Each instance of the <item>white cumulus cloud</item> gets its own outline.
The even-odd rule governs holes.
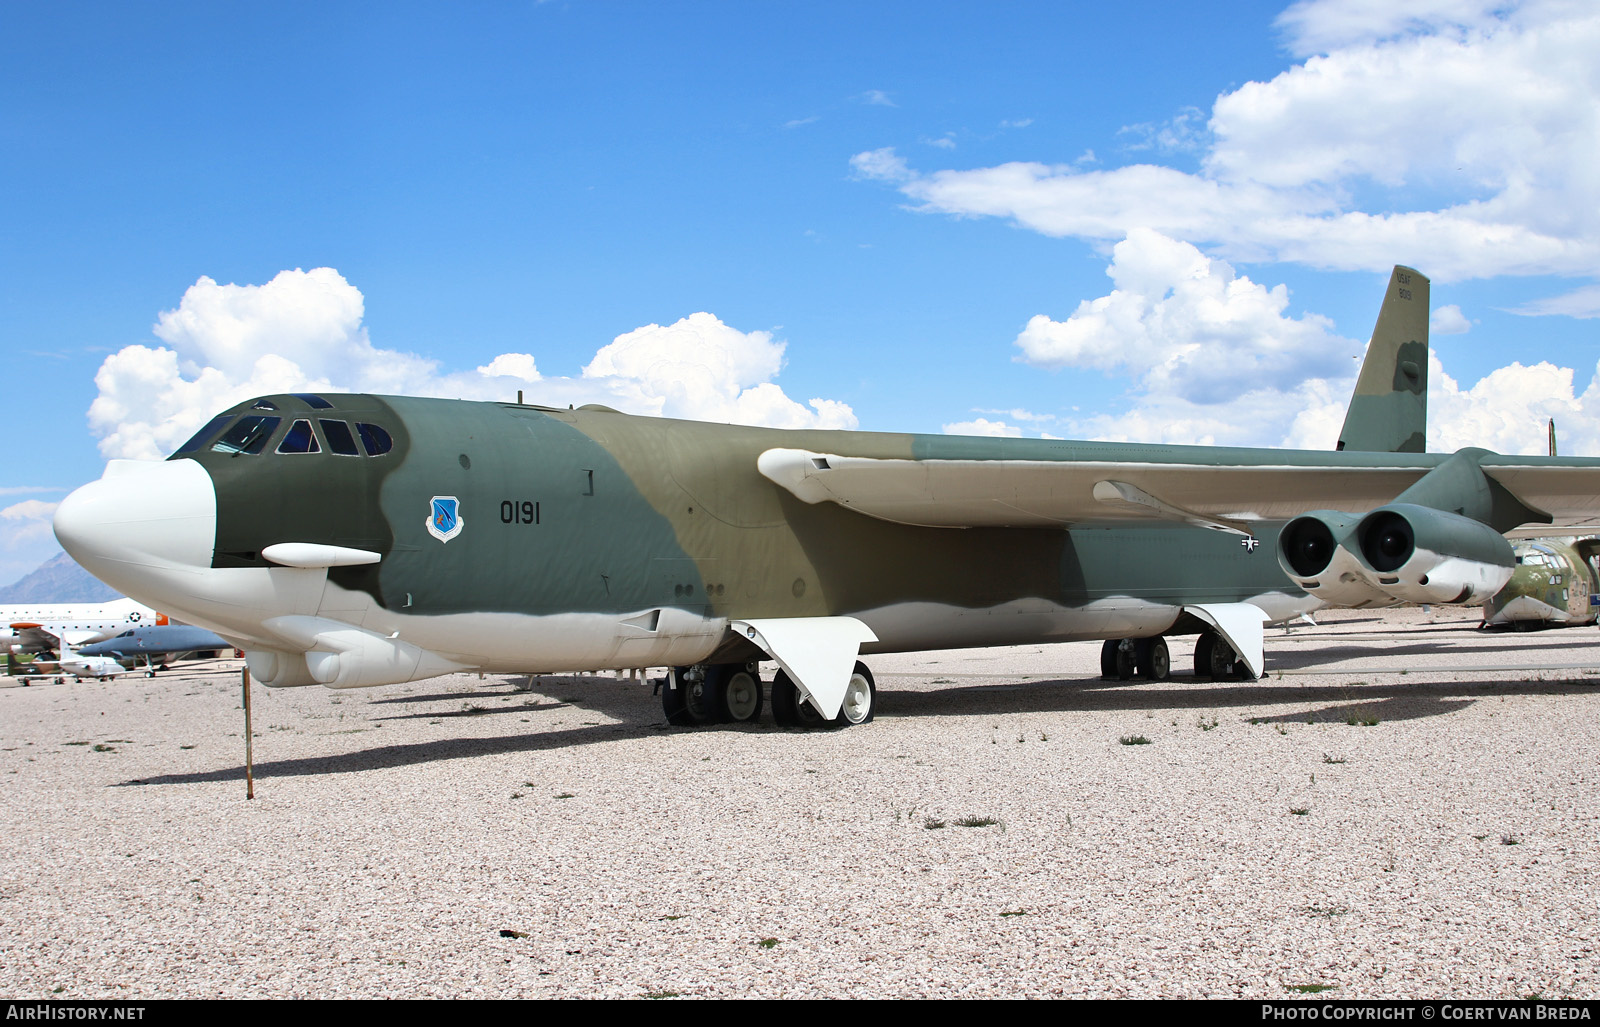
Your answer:
[[[1462,312],[1459,306],[1453,304],[1435,308],[1431,311],[1429,325],[1430,336],[1461,334],[1470,331],[1471,323]]]
[[[1000,421],[993,421],[980,417],[971,421],[951,423],[943,425],[944,434],[995,437],[1021,437],[1023,433],[1022,428]]]
[[[785,344],[764,331],[742,333],[707,313],[695,313],[669,326],[649,325],[621,335],[600,350],[579,378],[542,376],[531,353],[506,353],[471,371],[444,372],[436,360],[377,347],[367,336],[362,293],[332,268],[284,271],[264,285],[221,285],[206,277],[187,290],[177,308],[161,314],[153,331],[164,346],[131,345],[106,358],[96,375],[98,393],[88,415],[104,456],[159,460],[217,412],[250,396],[287,391],[341,391],[504,400],[521,384],[529,401],[559,406],[597,402],[630,412],[787,427],[855,427],[856,419],[848,404],[816,397],[805,406],[791,399],[772,381],[782,367]]]
[[[1214,249],[1233,260],[1288,260],[1315,267],[1382,272],[1397,261],[1421,268],[1441,282],[1511,273],[1594,276],[1600,256],[1600,60],[1600,6],[1563,2],[1453,3],[1435,0],[1398,8],[1353,0],[1323,0],[1298,4],[1283,16],[1298,49],[1314,54],[1268,81],[1250,82],[1216,99],[1206,125],[1204,158],[1197,174],[1151,163],[1085,172],[1071,165],[1018,162],[977,169],[918,172],[890,147],[861,153],[851,162],[858,176],[889,182],[930,212],[1003,217],[1046,234],[1112,243],[1140,226]]]
[[[1136,229],[1113,249],[1113,261],[1106,271],[1116,286],[1108,295],[1082,302],[1064,322],[1036,314],[1016,339],[1023,361],[1046,368],[1077,367],[1132,373],[1146,394],[1169,395],[1197,405],[1224,403],[1261,389],[1290,390],[1308,380],[1350,375],[1350,356],[1360,345],[1335,334],[1331,320],[1316,314],[1288,317],[1289,293],[1283,285],[1270,289],[1238,274],[1226,262],[1205,256],[1195,247],[1147,229]]]

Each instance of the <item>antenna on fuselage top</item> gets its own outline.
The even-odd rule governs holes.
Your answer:
[[[1554,457],[1558,455],[1557,448],[1556,432],[1553,417],[1550,417],[1548,425],[1548,444],[1549,456]]]

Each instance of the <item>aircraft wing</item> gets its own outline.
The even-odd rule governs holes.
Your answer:
[[[17,632],[17,643],[23,647],[23,651],[32,651],[40,649],[57,649],[62,644],[71,649],[99,636],[102,632],[92,629],[75,628],[64,624],[18,622],[11,625],[12,629]]]
[[[1058,527],[1097,522],[1181,522],[1248,534],[1251,521],[1282,520],[1316,509],[1366,510],[1391,501],[1444,459],[1386,454],[1328,454],[1326,463],[1288,463],[1270,451],[1243,450],[1250,462],[1207,463],[1085,459],[1035,460],[997,459],[886,459],[841,456],[796,449],[770,449],[757,459],[760,472],[807,503],[830,501],[872,517],[903,524],[942,527]],[[1600,525],[1600,460],[1486,455],[1480,467],[1529,506],[1571,525]]]

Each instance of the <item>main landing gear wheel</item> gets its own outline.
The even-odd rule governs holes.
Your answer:
[[[714,666],[702,667],[700,675],[685,675],[683,691],[685,708],[693,724],[702,725],[721,722],[723,718],[723,705],[720,695],[726,676],[726,668]]]
[[[828,722],[810,702],[802,697],[798,688],[784,671],[779,670],[772,681],[772,699],[774,720],[779,726],[812,728],[825,726]]]
[[[675,726],[693,726],[696,722],[688,712],[686,700],[686,674],[689,668],[685,667],[673,667],[669,669],[668,679],[663,685],[661,692],[664,712],[669,723]]]
[[[732,723],[750,723],[759,720],[763,702],[762,685],[758,672],[747,668],[735,668],[729,673],[722,674],[718,694],[723,720]]]
[[[875,683],[869,670],[864,663],[858,661],[855,665],[839,713],[832,723],[836,726],[842,727],[867,723],[873,719],[875,708]]]
[[[1171,666],[1170,652],[1164,638],[1159,635],[1151,638],[1138,640],[1136,647],[1136,663],[1139,676],[1152,681],[1163,681],[1169,678]]]
[[[1101,657],[1101,677],[1110,680],[1128,680],[1133,677],[1137,664],[1137,656],[1135,639],[1110,639],[1103,643]]]
[[[1251,678],[1247,665],[1234,651],[1231,646],[1214,631],[1207,630],[1200,635],[1195,647],[1194,664],[1196,677],[1223,680],[1237,679],[1242,680]]]

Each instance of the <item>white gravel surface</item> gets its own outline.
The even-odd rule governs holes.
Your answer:
[[[1163,684],[1100,682],[1097,643],[872,658],[881,688],[876,722],[832,733],[747,728],[669,729],[648,686],[608,675],[541,679],[521,693],[510,678],[465,675],[358,692],[254,689],[256,799],[246,801],[238,661],[147,680],[0,688],[0,992],[8,997],[547,997],[1298,996],[1297,985],[1331,985],[1322,997],[1595,997],[1599,978],[1600,638],[1594,628],[1493,635],[1474,631],[1472,613],[1324,614],[1322,626],[1268,631],[1268,678],[1248,684],[1194,681],[1186,641],[1173,646],[1178,676]]]

